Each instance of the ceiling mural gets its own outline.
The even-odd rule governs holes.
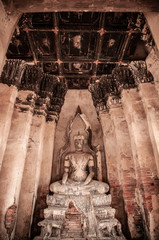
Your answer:
[[[40,66],[44,72],[58,76],[66,82],[67,82],[69,88],[86,89],[91,81],[92,82],[104,74],[111,74],[113,69],[120,64],[126,64],[134,60],[145,60],[148,53],[148,48],[154,44],[152,37],[148,28],[143,14],[139,13],[133,13],[110,12],[106,13],[96,12],[63,12],[49,13],[28,13],[22,15],[16,28],[7,51],[7,59],[22,59],[30,64],[34,64]]]

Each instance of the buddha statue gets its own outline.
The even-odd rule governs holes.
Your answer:
[[[62,179],[62,181],[55,182],[50,185],[50,190],[55,193],[67,195],[80,195],[99,194],[103,194],[109,191],[109,187],[106,183],[93,180],[94,174],[94,161],[93,156],[91,153],[85,152],[83,151],[84,143],[84,136],[83,136],[79,134],[75,136],[74,137],[74,141],[75,151],[70,153],[66,154],[64,162],[64,173]],[[88,165],[89,173],[86,170],[86,169]]]
[[[79,119],[81,119],[81,115],[77,115],[78,121],[74,128],[71,128],[70,146],[71,151],[67,150],[63,156],[64,164],[64,173],[61,181],[54,182],[50,186],[50,190],[55,194],[47,196],[47,203],[48,207],[44,211],[44,219],[37,224],[41,227],[41,235],[34,238],[34,240],[42,240],[46,239],[50,240],[57,239],[55,240],[66,239],[97,239],[126,240],[121,231],[121,226],[119,222],[115,217],[115,210],[110,206],[111,202],[111,194],[104,194],[110,190],[108,184],[100,181],[92,180],[95,174],[94,169],[94,155],[90,150],[83,135],[78,134],[74,136],[73,131],[77,131],[77,125],[82,130]],[[88,136],[89,132],[85,130],[85,129],[89,129],[84,126],[83,132]],[[78,212],[78,222],[76,217],[74,210]],[[73,209],[69,208],[70,203],[74,205]],[[77,230],[79,225],[80,225],[80,236]],[[74,223],[80,223],[73,228]],[[69,217],[67,217],[67,210],[69,213]],[[72,148],[74,143],[74,149]]]

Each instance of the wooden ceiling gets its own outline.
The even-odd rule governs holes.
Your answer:
[[[121,64],[125,65],[134,60],[145,60],[148,53],[148,46],[154,44],[143,14],[137,13],[105,12],[107,13],[97,12],[49,12],[45,13],[29,13],[23,14],[17,25],[7,52],[7,59],[23,59],[29,63],[27,64],[36,64],[41,67],[44,72],[58,76],[62,79],[67,82],[70,89],[73,88],[81,89],[87,88],[88,84],[101,77],[101,75],[110,74],[115,67]]]

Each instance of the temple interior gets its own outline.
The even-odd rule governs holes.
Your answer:
[[[123,0],[103,1],[83,0],[79,1],[43,0],[39,1],[35,0],[0,0],[0,240],[58,240],[62,239],[87,240],[159,240],[159,234],[159,27],[159,5],[156,0],[135,1]]]

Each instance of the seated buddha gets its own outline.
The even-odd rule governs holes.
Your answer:
[[[93,180],[94,174],[94,160],[92,154],[85,152],[83,152],[84,140],[84,136],[83,136],[79,134],[76,136],[74,136],[74,140],[75,150],[76,151],[68,153],[65,157],[64,164],[64,173],[61,181],[56,182],[51,184],[50,186],[50,190],[55,193],[67,195],[78,195],[99,194],[103,194],[109,191],[109,187],[106,183]],[[86,169],[88,165],[89,173],[86,170]]]

